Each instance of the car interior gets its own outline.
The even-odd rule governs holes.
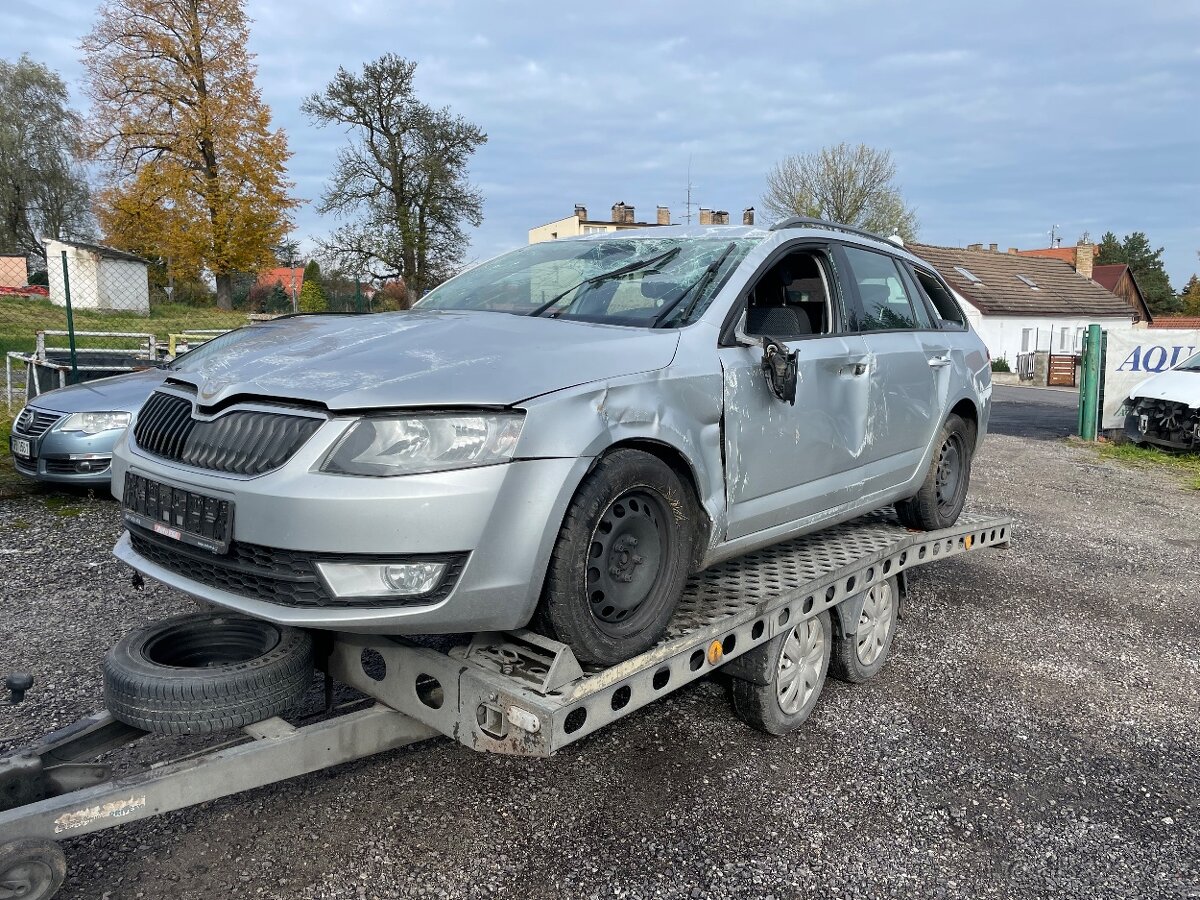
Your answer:
[[[830,332],[830,309],[828,281],[823,267],[816,253],[805,251],[790,254],[771,267],[756,283],[747,298],[746,333],[755,336],[766,336],[786,340]]]

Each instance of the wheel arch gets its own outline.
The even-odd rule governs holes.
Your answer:
[[[973,447],[978,446],[980,431],[980,410],[973,399],[965,397],[957,402],[950,410],[950,414],[958,415],[962,419],[970,426],[972,433],[972,441]]]

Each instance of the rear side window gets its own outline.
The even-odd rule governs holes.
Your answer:
[[[956,302],[939,280],[932,275],[919,269],[912,269],[914,275],[921,288],[931,302],[941,320],[941,327],[950,328],[965,329],[966,324],[965,317]]]
[[[861,302],[861,314],[854,323],[856,331],[911,330],[922,327],[895,262],[890,256],[847,246],[845,250]]]

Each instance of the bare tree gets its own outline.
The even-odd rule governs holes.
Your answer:
[[[40,238],[81,237],[94,227],[89,207],[89,190],[81,163],[81,118],[68,106],[68,91],[62,79],[50,69],[23,56],[16,63],[0,60],[0,250],[14,250],[45,260],[45,250]]]
[[[417,99],[413,83],[416,63],[390,53],[364,65],[361,75],[340,68],[328,87],[304,101],[302,108],[316,124],[350,126],[352,143],[342,149],[318,209],[349,220],[320,245],[322,252],[347,271],[361,273],[382,282],[402,277],[412,301],[450,275],[462,259],[465,246],[463,222],[478,226],[482,219],[482,195],[467,181],[466,168],[471,156],[488,138],[480,128],[445,109],[434,109]]]
[[[889,152],[874,149],[862,144],[855,146],[841,143],[814,153],[789,156],[775,164],[767,177],[767,190],[760,203],[768,213],[780,218],[795,215],[815,216],[887,235],[897,234],[907,242],[915,238],[918,224],[915,210],[906,204],[895,182],[895,168]]]

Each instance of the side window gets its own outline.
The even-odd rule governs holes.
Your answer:
[[[921,288],[929,299],[941,320],[942,327],[965,329],[966,325],[965,316],[951,295],[938,279],[931,274],[919,269],[913,271]]]
[[[830,333],[832,329],[832,304],[828,278],[820,254],[814,251],[798,251],[789,254],[770,268],[757,280],[747,298],[746,333],[756,336],[768,336],[779,339],[791,339]]]
[[[860,297],[862,318],[857,322],[857,331],[872,331],[906,329],[916,329],[921,327],[894,259],[886,255],[854,247],[846,246],[845,250]]]

